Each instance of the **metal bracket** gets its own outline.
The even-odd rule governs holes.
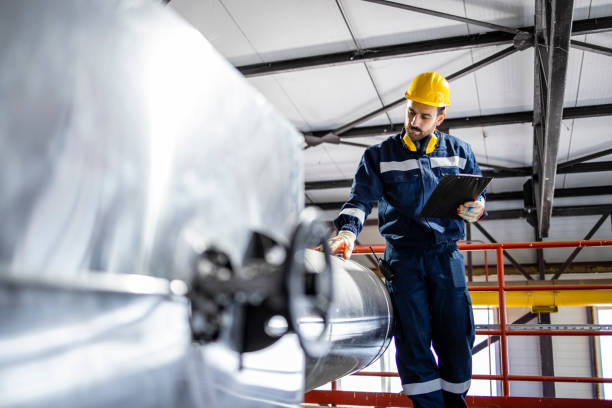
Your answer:
[[[513,38],[513,46],[520,51],[522,51],[532,46],[534,42],[533,36],[531,33],[524,31],[519,31]]]
[[[200,343],[222,341],[233,350],[241,353],[260,350],[276,342],[282,335],[291,330],[296,333],[305,352],[311,356],[318,357],[327,351],[330,342],[322,336],[328,329],[328,314],[332,299],[332,276],[331,261],[327,244],[328,230],[314,209],[308,207],[303,213],[293,235],[292,241],[288,247],[259,232],[253,232],[241,266],[235,267],[227,254],[213,247],[207,249],[198,256],[195,262],[193,278],[188,296],[191,301],[191,312],[190,321],[193,341]],[[325,257],[325,265],[315,273],[305,264],[305,249],[321,244]],[[322,333],[313,337],[304,327],[304,320],[314,317],[321,320]]]

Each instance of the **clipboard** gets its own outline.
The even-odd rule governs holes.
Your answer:
[[[475,200],[481,194],[493,178],[467,174],[459,174],[457,175],[447,175],[442,178],[422,209],[419,217],[434,218],[446,218],[457,219],[461,218],[457,214],[457,207],[465,202]]]

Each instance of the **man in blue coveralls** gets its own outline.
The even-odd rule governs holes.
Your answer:
[[[411,398],[415,408],[428,407],[466,407],[465,396],[469,388],[472,374],[471,353],[475,334],[471,302],[466,285],[464,260],[455,243],[464,236],[464,220],[471,222],[478,220],[484,211],[484,196],[458,206],[457,213],[462,219],[419,218],[422,208],[442,177],[448,174],[481,174],[469,144],[436,129],[445,118],[450,96],[449,83],[439,74],[432,71],[415,76],[404,96],[408,99],[404,131],[366,149],[356,172],[349,198],[334,223],[339,232],[329,243],[332,252],[350,258],[355,241],[374,202],[378,202],[378,221],[380,233],[386,240],[385,259],[395,277],[387,283],[394,305],[396,323],[395,336],[397,366],[405,394]],[[432,343],[438,358],[437,363],[430,349]]]

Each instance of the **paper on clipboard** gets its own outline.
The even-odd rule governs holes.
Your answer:
[[[465,202],[474,200],[481,194],[493,178],[467,174],[459,174],[457,175],[447,175],[442,178],[436,188],[431,195],[420,213],[420,217],[435,218],[460,218],[457,214],[457,207]]]

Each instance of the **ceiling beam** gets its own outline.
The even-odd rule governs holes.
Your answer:
[[[608,186],[599,186],[575,188],[557,189],[555,191],[555,197],[578,197],[591,196],[612,195],[612,185]],[[523,200],[524,196],[523,191],[510,191],[512,192],[493,193],[489,193],[485,196],[488,202],[495,201]],[[339,211],[344,202],[328,202],[324,203],[309,203],[306,205],[315,205],[323,210],[337,210]]]
[[[605,156],[612,154],[612,148],[610,148],[591,154],[561,163],[557,167],[557,171],[566,168],[570,168],[575,165],[586,161]]]
[[[493,126],[526,123],[531,123],[533,120],[533,111],[521,111],[508,113],[487,115],[461,117],[445,119],[444,124],[450,130],[461,128],[469,128]],[[608,116],[612,115],[612,104],[603,104],[566,108],[563,109],[563,120]],[[354,128],[347,131],[340,136],[343,139],[354,137],[365,137],[381,135],[389,135],[398,133],[403,129],[404,123],[397,123],[392,125],[371,126]],[[316,137],[322,137],[334,131],[330,130],[321,130],[310,133]]]
[[[612,214],[612,205],[589,205],[587,206],[561,206],[553,208],[552,217],[558,217],[592,216],[597,215]],[[529,210],[524,209],[495,210],[491,211],[487,211],[487,216],[478,222],[484,222],[494,220],[527,219],[530,214]],[[371,218],[364,221],[364,226],[377,226],[379,221],[375,218]]]
[[[612,171],[612,161],[600,161],[602,162],[580,163],[568,167],[556,170],[558,174],[600,172]],[[482,170],[483,175],[497,178],[501,178],[524,177],[525,170],[531,169],[531,167],[520,167],[518,168],[508,170],[510,171],[492,169],[490,170]]]
[[[559,168],[557,172],[560,174],[570,174],[596,172],[608,172],[612,171],[612,161],[599,161],[601,162],[582,163],[578,163],[568,167]],[[305,190],[315,190],[341,188],[350,188],[352,185],[352,179],[341,179],[339,180],[315,181],[310,181],[305,183]],[[482,171],[483,175],[499,178],[525,177],[525,173],[531,169],[530,167],[519,167],[521,168],[510,169],[514,171],[492,170],[486,170]]]
[[[612,195],[612,185],[608,186],[601,186],[587,187],[571,188],[555,189],[554,196],[557,197],[578,197],[589,196],[608,195]],[[524,196],[524,191],[509,191],[511,192],[491,193],[487,193],[486,197],[487,201],[517,200],[523,200]]]
[[[612,56],[612,49],[610,48],[597,45],[574,40],[571,40],[571,47],[579,49],[586,51],[592,52],[607,56]]]
[[[562,120],[564,95],[572,24],[573,0],[535,0],[534,63],[534,105],[533,128],[534,135],[533,162],[533,178],[537,220],[536,229],[536,239],[540,240],[548,235],[552,213],[554,190],[557,167],[557,159]]]
[[[484,33],[435,39],[410,43],[403,43],[346,52],[335,53],[305,57],[240,66],[236,67],[244,76],[249,77],[259,76],[333,66],[393,58],[426,55],[434,53],[476,48],[499,45],[512,45],[515,39],[513,34],[499,30]],[[612,16],[574,21],[572,25],[572,35],[578,35],[604,32],[612,30]],[[534,26],[519,27],[517,30],[532,33]]]
[[[382,46],[352,51],[304,57],[294,59],[260,63],[236,67],[246,78],[282,73],[291,72],[349,64],[403,57],[426,55],[435,53],[511,44],[514,35],[499,31],[480,34],[474,34],[463,36],[457,36],[416,42]]]

